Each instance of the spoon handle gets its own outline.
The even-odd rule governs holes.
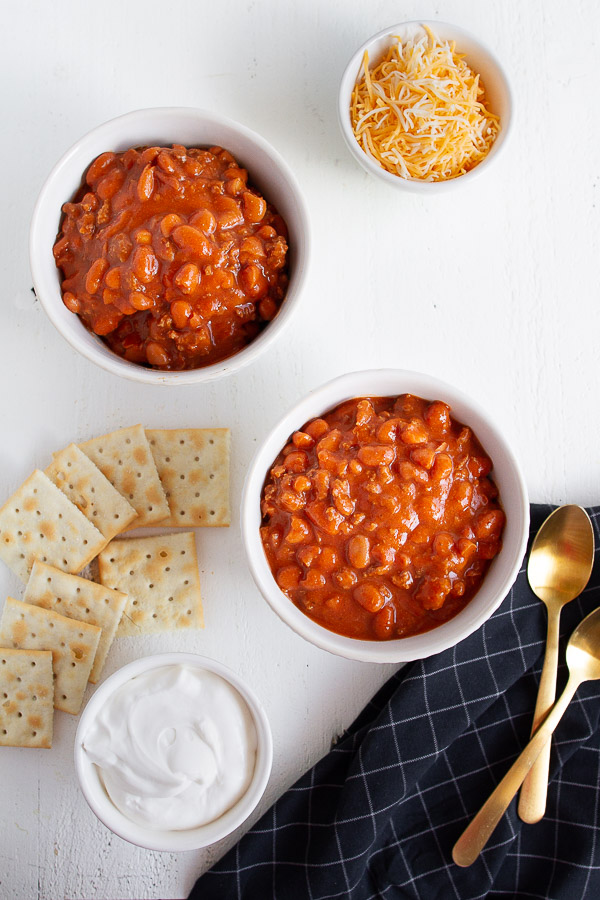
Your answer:
[[[533,736],[553,705],[556,694],[556,682],[557,674],[560,607],[548,606],[548,613],[546,651],[539,685],[531,735]],[[541,820],[545,812],[546,807],[551,741],[548,740],[539,755],[525,779],[522,786],[519,800],[518,813],[522,821],[533,824]]]
[[[452,853],[453,859],[456,864],[463,867],[469,866],[477,859],[540,752],[556,727],[579,685],[584,679],[579,675],[571,674],[562,694],[541,726],[455,844]]]

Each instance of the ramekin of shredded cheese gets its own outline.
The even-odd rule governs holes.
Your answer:
[[[506,77],[495,57],[476,39],[454,26],[436,22],[412,22],[386,29],[369,40],[354,54],[343,75],[339,101],[340,126],[349,148],[363,168],[396,186],[426,192],[449,188],[480,172],[498,152],[509,131],[512,108],[511,93]]]

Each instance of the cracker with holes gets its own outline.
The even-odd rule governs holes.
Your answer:
[[[100,470],[113,486],[131,505],[139,516],[132,522],[131,527],[149,526],[155,525],[169,515],[169,507],[144,430],[140,424],[119,430],[83,443],[78,446]]]
[[[127,601],[127,595],[83,578],[64,572],[36,560],[32,569],[23,598],[26,603],[52,610],[62,615],[100,627],[101,633],[89,680],[92,684],[98,681]]]
[[[169,502],[170,514],[160,525],[175,527],[226,526],[230,525],[229,496],[230,429],[183,429],[169,430],[147,429],[146,432],[158,471]]]
[[[42,471],[36,470],[0,509],[0,557],[23,581],[27,580],[35,559],[39,559],[70,573],[81,571],[108,542],[99,531]]]
[[[137,512],[77,445],[71,443],[67,448],[53,455],[53,463],[44,471],[51,480],[77,507],[90,522],[109,540],[127,528],[137,516]]]
[[[129,599],[116,636],[129,636],[179,629],[203,627],[203,616],[194,532],[147,537],[113,540],[98,557],[100,582],[107,587],[127,593]]]
[[[55,612],[8,597],[6,601],[0,622],[0,646],[17,649],[48,650],[52,651],[52,663],[54,676],[54,707],[75,715],[79,712],[99,641],[101,631],[99,627],[63,616]]]
[[[52,744],[53,730],[53,705],[54,691],[52,661],[52,653],[47,651],[12,649],[0,649],[0,746],[8,746],[38,748],[50,748]]]

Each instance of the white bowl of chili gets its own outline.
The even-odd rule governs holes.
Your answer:
[[[261,354],[283,331],[299,302],[309,259],[309,220],[302,193],[287,163],[265,139],[241,125],[212,112],[190,108],[141,109],[106,122],[85,135],[65,153],[50,174],[41,191],[33,215],[30,234],[30,261],[35,291],[51,322],[76,351],[111,373],[149,384],[177,385],[211,381],[240,369]],[[117,220],[117,202],[135,202],[139,208],[151,197],[153,205],[171,190],[175,197],[181,184],[196,177],[199,188],[203,172],[192,168],[199,162],[183,155],[178,159],[152,160],[125,197],[130,160],[121,159],[127,150],[137,157],[133,164],[143,167],[142,155],[135,148],[168,147],[176,143],[184,148],[224,147],[235,159],[228,174],[214,174],[214,191],[222,205],[236,206],[236,216],[249,217],[244,190],[257,205],[257,192],[266,202],[265,222],[278,212],[276,239],[287,230],[289,248],[287,256],[289,283],[278,281],[279,311],[267,310],[263,318],[257,295],[254,313],[233,308],[244,268],[253,268],[242,262],[242,247],[234,262],[223,262],[237,226],[218,217],[225,212],[206,214],[207,223],[192,225],[189,214],[153,216],[141,226],[137,218]],[[204,340],[212,353],[219,339],[204,305],[214,296],[207,283],[222,273],[222,288],[231,294],[230,300],[219,300],[219,315],[231,303],[232,328],[217,332],[225,336],[243,325],[249,342],[216,361],[175,371],[161,365],[160,347],[178,339],[179,362],[199,349]],[[86,252],[86,237],[98,244],[98,259],[91,264],[85,255],[79,269],[77,289],[69,287],[76,279],[65,280],[54,259],[53,248],[68,216],[60,209],[75,197],[79,204],[70,203],[73,239],[58,258],[68,263],[68,254]],[[92,314],[99,316],[99,332],[112,327],[105,310],[114,311],[126,333],[115,353],[100,336],[84,326],[82,318],[66,307],[63,296],[74,310]],[[82,179],[100,155],[111,164],[118,186],[101,182],[103,171],[84,193]],[[154,340],[155,367],[149,366],[148,323],[159,329],[159,303],[164,299],[170,323],[162,316],[166,331]],[[169,258],[190,251],[177,276],[169,273]],[[267,238],[258,237],[261,252],[268,262]],[[113,238],[123,241],[123,256],[109,244]],[[169,298],[160,296],[164,278],[169,279]],[[172,219],[183,228],[165,228],[165,219]],[[98,240],[102,228],[112,230],[106,241]],[[204,199],[195,215],[206,215]],[[259,229],[261,210],[252,213]],[[205,257],[206,267],[199,260],[204,252],[214,254]],[[199,299],[206,278],[207,295]],[[249,283],[248,292],[263,290]],[[175,165],[178,171],[175,178],[168,172]],[[109,338],[117,334],[115,329],[105,332]],[[173,300],[180,293],[178,311]],[[262,280],[261,267],[253,266]],[[260,330],[252,337],[255,323]]]
[[[486,411],[456,388],[429,376],[403,370],[371,370],[346,374],[314,390],[289,411],[266,437],[254,458],[246,478],[241,507],[241,525],[247,559],[254,581],[271,607],[287,625],[316,646],[343,657],[370,662],[401,662],[423,658],[451,647],[480,627],[498,607],[516,579],[526,549],[529,523],[529,507],[526,487],[517,461],[502,432],[494,425]],[[360,440],[348,441],[343,433],[337,450],[317,447],[318,463],[311,460],[290,463],[286,453],[302,451],[304,437],[291,441],[296,432],[312,431],[315,443],[320,435],[307,424],[327,416],[345,402],[362,398],[399,398],[402,394],[425,399],[442,418],[429,434],[419,434],[432,415],[419,416],[424,404],[404,407],[397,420],[388,416],[374,448],[367,447],[368,453],[385,452],[387,461],[361,456]],[[455,614],[443,622],[443,609],[431,610],[421,624],[429,629],[415,634],[405,627],[404,612],[409,611],[411,627],[420,627],[414,608],[433,601],[431,596],[422,594],[421,585],[434,583],[422,567],[424,558],[451,552],[468,557],[469,553],[488,554],[487,538],[496,542],[495,555],[487,569],[487,559],[480,566],[483,576],[478,588],[465,605],[447,608]],[[436,456],[447,466],[449,456],[453,480],[446,480],[447,490],[462,478],[473,487],[461,486],[453,501],[474,507],[490,498],[490,513],[498,505],[502,510],[490,516],[506,517],[500,540],[484,533],[477,513],[475,532],[449,534],[447,520],[436,530],[433,515],[422,517],[426,496],[416,494],[419,485],[435,493],[436,468]],[[382,543],[381,534],[388,536],[396,529],[396,555],[387,573],[399,576],[398,581],[389,582],[373,606],[369,594],[356,604],[353,586],[372,581],[373,563],[384,567],[391,559],[373,545]],[[327,469],[324,507],[330,506],[334,522],[353,521],[353,510],[373,515],[374,531],[351,527],[341,541],[329,540],[324,514],[315,503],[319,484],[315,469]],[[364,612],[373,613],[370,637],[356,637],[333,630],[327,603],[330,597],[342,599],[340,610],[354,615],[352,603],[358,609],[360,624],[370,623]],[[374,502],[367,507],[352,490],[353,459],[374,474],[371,483],[382,486],[384,502]],[[275,462],[286,472],[274,473],[284,485],[283,476],[291,471],[295,482],[283,504],[292,516],[276,518],[275,501],[265,496]],[[466,563],[457,560],[444,574],[434,567],[434,576],[468,579]],[[431,526],[428,541],[415,557],[413,533],[429,522]],[[377,633],[375,617],[388,607],[393,607],[391,630]],[[336,492],[348,480],[351,508],[336,512]],[[356,534],[366,535],[372,555],[366,562],[360,559],[361,541],[351,550],[349,542]],[[409,445],[392,430],[407,426],[413,431]],[[270,553],[273,546],[283,547],[286,571],[282,574],[280,556]],[[414,590],[402,581],[406,571],[412,574]],[[386,488],[388,482],[401,493],[387,497]],[[260,503],[268,500],[272,510],[263,516]],[[398,636],[394,623],[400,621],[407,636]],[[294,568],[299,570],[298,592],[294,593]],[[448,406],[452,417],[449,426],[442,423]],[[276,525],[270,532],[261,535],[261,526]],[[459,446],[456,442],[464,427],[468,432]],[[491,480],[485,460],[492,460]],[[360,633],[350,618],[350,632]],[[282,460],[277,457],[291,440]],[[439,428],[448,428],[445,442]],[[322,568],[318,556],[328,555]],[[398,523],[405,513],[409,514],[404,525]],[[340,572],[351,582],[338,581]],[[397,562],[405,550],[410,556]],[[421,517],[414,520],[415,507]],[[291,534],[290,547],[284,547]],[[316,591],[302,590],[307,585]]]
[[[437,21],[411,21],[388,27],[368,39],[352,56],[342,76],[338,102],[338,118],[343,137],[352,155],[365,171],[402,190],[424,194],[445,192],[470,181],[488,168],[505,144],[512,124],[512,94],[506,74],[494,54],[477,38],[457,26]],[[438,62],[444,65],[444,84],[435,93],[431,85]],[[484,108],[474,106],[473,96],[478,76],[485,92],[477,96]],[[365,59],[372,79],[371,86],[364,85]],[[403,52],[387,60],[400,40]],[[455,52],[449,52],[445,44],[455,45]],[[378,97],[380,102],[379,109],[374,108]]]

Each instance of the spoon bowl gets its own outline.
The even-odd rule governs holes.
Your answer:
[[[568,644],[566,654],[567,665],[571,676],[580,675],[580,681],[600,679],[600,609],[597,609],[586,617],[575,630]]]
[[[527,570],[529,583],[534,593],[548,606],[562,606],[579,595],[588,582],[593,564],[594,544],[593,531],[589,517],[582,507],[575,505],[566,505],[558,508],[551,513],[541,526],[532,545]]]

